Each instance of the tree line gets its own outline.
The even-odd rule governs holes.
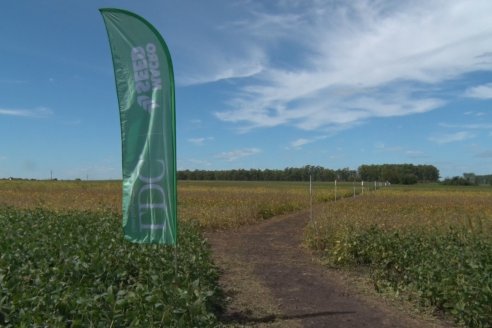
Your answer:
[[[396,164],[384,164],[382,165],[363,165],[359,167],[358,171],[362,180],[367,180],[372,181],[376,180],[381,181],[387,181],[393,184],[413,184],[419,182],[437,182],[439,179],[439,171],[435,166],[431,165]]]
[[[209,170],[187,170],[177,171],[178,179],[183,180],[225,180],[248,181],[308,181],[310,174],[314,181],[333,181],[336,179],[343,181],[352,181],[357,175],[357,171],[346,168],[335,170],[329,169],[319,166],[312,166],[308,165],[300,168],[288,167],[284,169],[257,169]]]
[[[442,183],[442,184],[447,185],[462,185],[466,186],[475,185],[492,185],[492,175],[477,175],[473,173],[464,173],[463,176],[457,176],[450,178],[446,178]]]
[[[246,181],[309,181],[310,174],[313,181],[378,181],[387,181],[391,183],[395,183],[410,184],[420,182],[436,182],[439,178],[439,173],[438,169],[431,165],[393,164],[385,164],[383,165],[362,165],[356,170],[345,168],[335,170],[318,166],[307,165],[299,168],[289,167],[282,169],[258,169],[210,170],[182,170],[178,171],[178,179],[183,180],[223,180]]]

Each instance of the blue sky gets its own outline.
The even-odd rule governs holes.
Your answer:
[[[121,177],[121,152],[118,108],[109,45],[99,8],[112,7],[130,10],[144,17],[160,31],[169,46],[173,58],[176,84],[178,169],[284,168],[289,166],[318,165],[334,169],[368,164],[391,163],[431,164],[438,167],[443,177],[465,173],[492,174],[492,2],[488,0],[337,1],[299,0],[255,1],[240,0],[204,1],[181,0],[155,1],[105,1],[19,0],[2,2],[0,12],[0,177],[49,178],[50,174],[62,179],[112,179]]]

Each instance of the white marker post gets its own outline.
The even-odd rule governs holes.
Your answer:
[[[309,179],[310,183],[309,185],[310,201],[310,219],[312,222],[313,218],[313,209],[312,192],[312,177],[310,173]]]
[[[335,178],[335,184],[334,182],[335,190],[335,203],[337,200],[337,181]]]

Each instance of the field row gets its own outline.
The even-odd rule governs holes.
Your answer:
[[[361,266],[369,268],[377,290],[402,296],[425,306],[450,315],[459,323],[472,327],[488,327],[492,321],[492,275],[492,188],[461,188],[403,189],[393,188],[361,197],[330,204],[317,214],[306,230],[306,243],[313,249],[321,252],[329,266],[344,267],[359,270]]]
[[[0,181],[0,326],[13,327],[21,326],[120,327],[126,326],[167,327],[218,327],[217,315],[224,302],[218,283],[218,273],[210,257],[209,248],[200,233],[204,229],[225,229],[255,222],[279,214],[309,206],[309,194],[306,184],[216,183],[182,183],[179,187],[179,207],[180,219],[178,248],[131,244],[123,240],[120,215],[121,187],[118,182],[52,182]],[[330,200],[332,190],[325,186],[326,190],[317,194],[319,201]],[[348,194],[348,187],[340,189],[339,194]]]
[[[131,244],[123,239],[120,216],[102,212],[73,212],[57,213],[41,209],[31,210],[22,210],[0,207],[0,327],[154,327],[214,327],[218,325],[214,310],[222,304],[222,297],[218,287],[218,273],[210,258],[210,251],[197,228],[187,223],[181,223],[178,248],[149,245]]]
[[[219,182],[179,182],[180,244],[177,255],[178,264],[176,273],[173,250],[167,247],[137,246],[123,241],[120,222],[121,186],[119,182],[52,182],[0,181],[0,283],[0,325],[30,325],[48,320],[54,325],[87,326],[101,321],[104,325],[137,325],[143,321],[158,327],[164,322],[172,326],[214,326],[218,324],[215,309],[223,303],[217,283],[217,274],[200,231],[234,228],[266,219],[272,216],[306,208],[310,205],[309,183]],[[329,265],[357,270],[362,266],[369,268],[376,288],[382,292],[397,294],[450,315],[458,322],[470,327],[489,327],[492,315],[492,187],[447,187],[436,185],[420,185],[409,187],[393,186],[376,191],[351,184],[338,185],[336,203],[334,183],[316,183],[313,187],[313,202],[324,204],[317,207],[313,220],[305,231],[305,244],[323,255]]]
[[[204,229],[213,230],[234,228],[247,224],[251,224],[278,215],[306,208],[310,205],[309,183],[273,182],[230,182],[180,181],[178,185],[178,216],[181,221],[195,221]],[[79,211],[98,210],[121,213],[121,182],[102,182],[38,181],[34,182],[24,181],[0,181],[0,206],[12,206],[18,208],[39,208],[57,211],[75,210]],[[360,185],[355,186],[350,183],[338,184],[335,195],[335,187],[333,183],[314,183],[313,203],[317,203],[330,201],[339,198],[351,196],[363,192]]]

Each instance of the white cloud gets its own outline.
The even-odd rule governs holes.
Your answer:
[[[218,153],[215,157],[219,159],[223,159],[229,162],[230,162],[246,157],[252,156],[261,152],[261,150],[257,148],[244,148],[246,149],[241,149],[228,152],[223,152],[219,154]]]
[[[178,170],[193,169],[198,169],[211,166],[213,164],[207,160],[191,158],[186,158],[184,159],[178,159]]]
[[[235,123],[248,122],[247,128],[268,127],[289,124],[304,130],[314,130],[322,128],[326,130],[334,131],[354,126],[372,117],[383,117],[400,116],[427,112],[443,105],[443,101],[436,99],[428,99],[414,100],[402,95],[388,95],[380,98],[367,96],[354,97],[350,99],[333,97],[332,99],[322,99],[316,98],[301,100],[299,106],[289,108],[287,104],[279,104],[274,108],[265,108],[261,103],[265,97],[259,94],[248,101],[236,99],[236,109],[215,114],[221,120]]]
[[[407,150],[403,153],[409,157],[414,159],[423,158],[427,157],[425,153],[421,151],[417,150]]]
[[[492,99],[492,83],[488,83],[490,84],[486,84],[477,86],[470,88],[465,91],[465,95],[466,97],[482,99]]]
[[[469,132],[465,131],[461,131],[459,132],[447,134],[442,134],[436,135],[429,137],[429,140],[435,143],[441,144],[445,144],[455,142],[466,140],[475,137],[475,135]]]
[[[45,117],[50,116],[54,113],[51,109],[43,107],[38,107],[40,108],[32,109],[10,109],[0,108],[0,115],[13,116],[19,117],[34,118],[41,118]]]
[[[178,85],[185,86],[189,86],[217,82],[225,80],[248,78],[252,77],[260,73],[264,70],[266,58],[263,49],[252,43],[242,42],[238,43],[237,40],[242,40],[244,35],[230,35],[231,31],[222,31],[219,33],[215,30],[204,28],[200,40],[198,35],[193,35],[194,41],[189,40],[188,45],[182,49],[182,58],[189,63],[181,68],[176,70],[176,80]]]
[[[296,140],[292,142],[291,142],[290,146],[294,148],[300,148],[305,145],[311,143],[315,141],[316,140],[308,139],[301,138]]]
[[[201,137],[203,138],[189,138],[188,140],[189,142],[194,144],[197,145],[202,145],[205,140],[205,138]]]
[[[486,130],[492,129],[492,124],[483,123],[475,124],[456,124],[440,123],[439,126],[449,128],[468,129],[473,129],[477,130],[482,129],[488,129]]]
[[[378,142],[373,146],[377,149],[383,149],[385,148],[385,144],[382,142]]]
[[[212,137],[200,137],[198,138],[189,138],[188,141],[189,142],[198,146],[199,146],[203,145],[206,141],[210,141],[215,139]]]
[[[305,145],[316,142],[317,141],[322,140],[327,138],[327,136],[318,136],[316,137],[307,139],[305,138],[300,138],[290,143],[290,148],[292,148],[298,150],[302,148]]]
[[[189,159],[188,161],[193,164],[198,165],[205,166],[209,166],[212,164],[209,161],[197,159]]]
[[[263,68],[259,62],[254,61],[252,62],[245,62],[241,64],[236,63],[235,65],[231,64],[225,65],[221,68],[209,68],[212,72],[200,72],[200,75],[196,76],[188,76],[179,78],[179,84],[183,86],[187,86],[210,83],[217,82],[224,80],[243,78],[251,77],[258,74],[262,72]],[[221,65],[217,63],[217,66]]]
[[[231,101],[229,109],[215,113],[220,120],[239,124],[243,129],[287,125],[306,130],[353,126],[373,117],[388,117],[408,115],[430,111],[444,105],[445,101],[431,94],[429,90],[435,86],[473,71],[492,69],[492,55],[488,55],[492,38],[492,30],[487,13],[492,12],[492,2],[484,0],[471,3],[464,0],[451,2],[442,0],[426,1],[390,2],[364,0],[332,4],[322,1],[313,1],[303,7],[299,3],[283,2],[282,13],[273,16],[266,10],[260,14],[256,11],[247,22],[243,20],[236,24],[246,36],[245,42],[253,45],[257,52],[269,57],[261,60],[262,70],[255,73],[255,79],[248,79]]]
[[[464,115],[470,116],[474,116],[479,117],[484,116],[487,114],[483,112],[482,112],[466,111],[468,112],[464,112]]]
[[[419,150],[405,149],[404,147],[400,146],[388,146],[381,142],[376,142],[378,143],[375,143],[374,147],[378,153],[398,153],[406,156],[410,158],[422,158],[426,157],[425,153]]]
[[[387,146],[383,143],[381,142],[379,142],[375,144],[375,147],[378,152],[390,152],[388,153],[395,152],[399,152],[403,151],[403,148],[399,146]]]

